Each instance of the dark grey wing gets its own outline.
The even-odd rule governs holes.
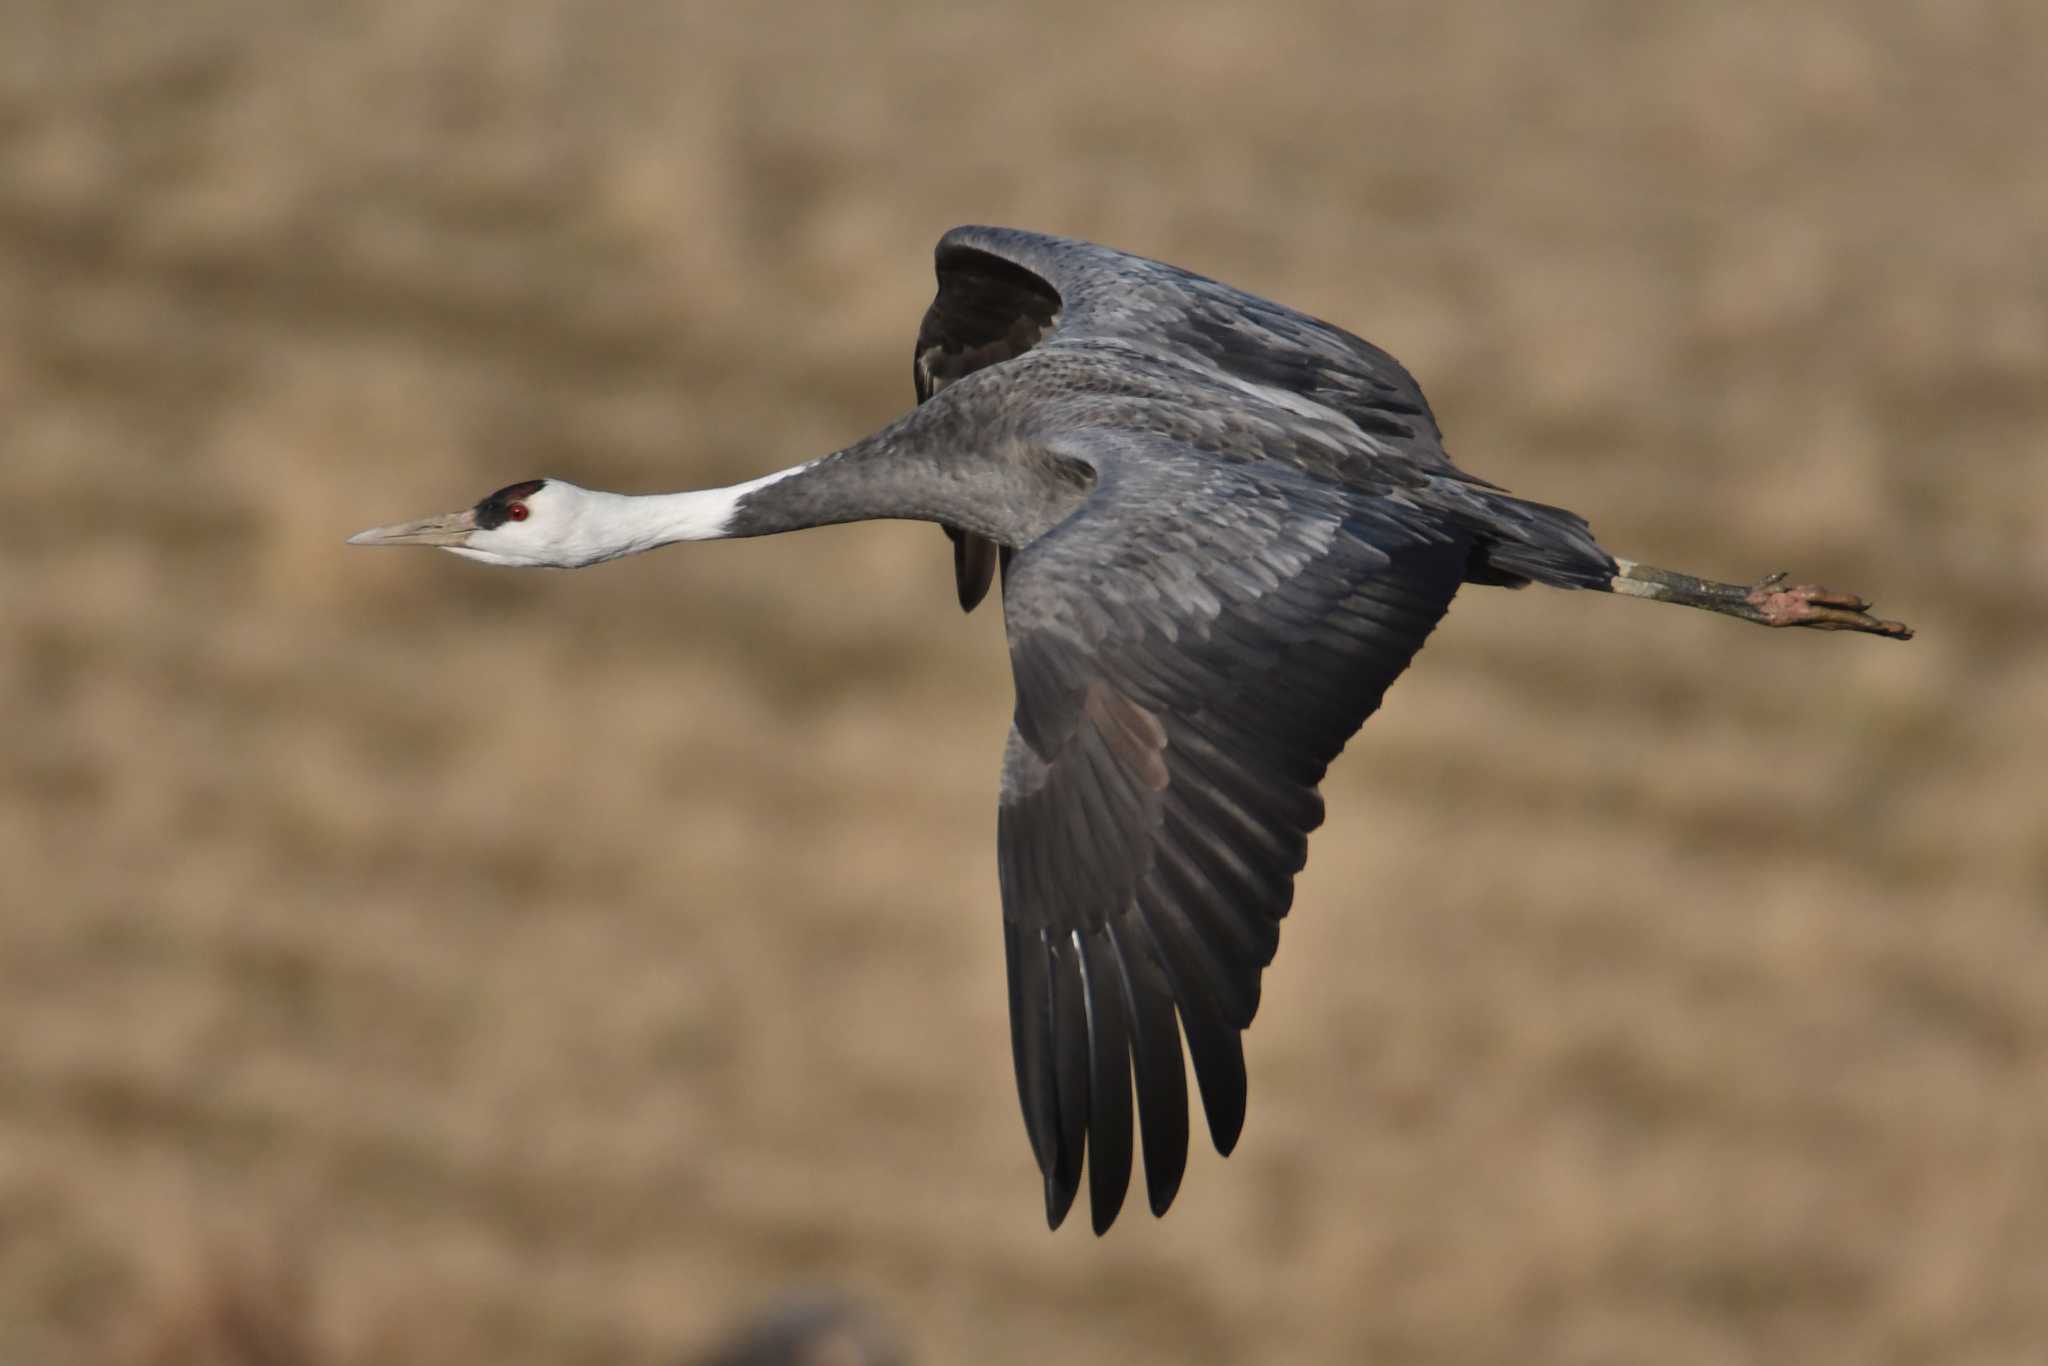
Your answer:
[[[1242,1129],[1246,1081],[1240,1033],[1252,1020],[1307,842],[1324,813],[1317,788],[1326,768],[1417,651],[1456,593],[1470,547],[1459,533],[1421,525],[1327,483],[1274,464],[1219,464],[1155,436],[1100,432],[1068,435],[1098,472],[1097,488],[1072,516],[1015,556],[1004,597],[1018,701],[1000,791],[999,858],[1016,1070],[1026,1125],[1045,1180],[1048,1221],[1057,1226],[1076,1195],[1086,1147],[1095,1230],[1106,1230],[1120,1208],[1131,1172],[1133,1076],[1151,1208],[1164,1212],[1183,1174],[1189,1126],[1179,1034],[1184,1030],[1214,1143],[1227,1155]]]
[[[1327,409],[1364,437],[1363,450],[1393,453],[1422,471],[1450,471],[1439,429],[1416,381],[1392,355],[1352,333],[1267,299],[1174,266],[1074,239],[998,227],[963,226],[946,233],[935,251],[940,290],[920,329],[917,364],[921,394],[1050,339],[1116,340],[1153,351],[1240,385],[1249,385]]]

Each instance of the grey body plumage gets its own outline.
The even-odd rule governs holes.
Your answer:
[[[1174,267],[1072,239],[970,226],[947,233],[936,249],[939,290],[920,328],[913,364],[919,407],[836,454],[729,489],[631,499],[544,480],[510,487],[467,512],[362,533],[359,542],[436,544],[492,563],[578,565],[681,540],[765,534],[874,517],[936,521],[952,537],[958,600],[971,611],[1000,575],[1017,698],[1000,787],[998,857],[1016,1073],[1023,1113],[1055,1227],[1078,1195],[1085,1153],[1095,1229],[1105,1231],[1125,1200],[1139,1130],[1150,1208],[1163,1213],[1180,1186],[1189,1134],[1183,1037],[1214,1144],[1228,1154],[1245,1121],[1246,1079],[1242,1046],[1312,832],[1324,819],[1318,783],[1466,583],[1617,590],[1775,624],[1910,635],[1868,615],[1860,598],[1771,581],[1746,589],[1614,560],[1575,513],[1520,499],[1453,466],[1418,385],[1388,353],[1327,323]]]

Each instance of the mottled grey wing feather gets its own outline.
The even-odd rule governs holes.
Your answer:
[[[1279,464],[1222,464],[1159,436],[1095,430],[1058,438],[1099,473],[1096,489],[1071,517],[1017,554],[1006,575],[1005,606],[1018,699],[1001,782],[999,856],[1016,1068],[1025,1122],[1045,1180],[1048,1220],[1057,1226],[1076,1196],[1086,1147],[1094,1227],[1101,1232],[1120,1210],[1132,1168],[1132,1079],[1153,1212],[1170,1204],[1184,1169],[1189,1125],[1179,1035],[1184,1030],[1213,1140],[1227,1154],[1244,1122],[1245,1075],[1240,1033],[1251,1021],[1311,832],[1324,814],[1317,788],[1326,768],[1417,651],[1456,593],[1470,548],[1460,531],[1361,518],[1346,491]]]

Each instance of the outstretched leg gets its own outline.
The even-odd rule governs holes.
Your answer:
[[[1675,603],[1722,613],[1767,626],[1859,631],[1902,640],[1912,638],[1913,630],[1903,623],[1875,618],[1869,612],[1872,603],[1860,597],[1810,585],[1787,585],[1785,572],[1773,574],[1751,586],[1720,583],[1617,558],[1617,572],[1609,585],[1615,593]]]

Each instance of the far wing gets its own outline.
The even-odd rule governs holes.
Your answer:
[[[1161,1213],[1178,1191],[1189,1127],[1179,1034],[1185,1032],[1214,1143],[1227,1154],[1243,1125],[1246,1083],[1240,1033],[1252,1020],[1309,834],[1323,819],[1317,787],[1328,765],[1424,642],[1460,584],[1469,548],[1460,534],[1412,524],[1286,467],[1206,461],[1164,439],[1088,433],[1098,487],[1073,517],[1016,555],[1004,593],[1018,702],[1001,784],[999,851],[1015,1062],[1026,1125],[1045,1178],[1048,1220],[1057,1226],[1077,1193],[1086,1148],[1095,1229],[1102,1232],[1119,1212],[1131,1172],[1133,1076],[1151,1207]]]
[[[1416,381],[1391,354],[1346,330],[1271,300],[1171,265],[1080,240],[999,227],[962,226],[945,233],[935,252],[939,291],[920,328],[916,366],[921,399],[962,376],[1055,338],[1114,340],[1147,348],[1225,379],[1316,405],[1351,423],[1364,439],[1361,449],[1394,452],[1415,469],[1450,472],[1438,427]]]

